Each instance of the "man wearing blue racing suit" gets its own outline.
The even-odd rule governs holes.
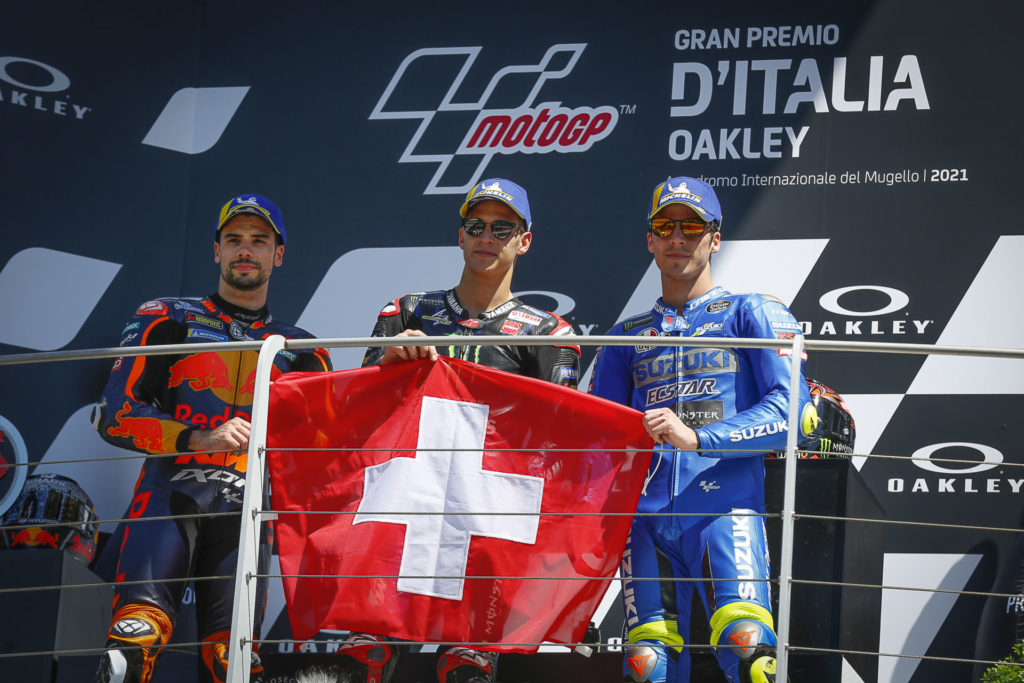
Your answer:
[[[790,354],[784,349],[658,346],[643,343],[643,337],[671,336],[792,338],[801,328],[787,308],[775,300],[755,294],[732,294],[712,282],[710,258],[720,248],[722,213],[715,191],[703,181],[678,176],[656,186],[648,213],[647,243],[661,272],[662,294],[653,309],[615,325],[607,334],[639,337],[635,346],[606,346],[598,351],[590,392],[644,412],[645,428],[659,444],[637,512],[672,513],[676,516],[637,516],[622,562],[623,592],[629,643],[623,665],[624,681],[672,683],[689,681],[689,658],[686,649],[691,599],[695,587],[704,604],[716,658],[731,683],[775,681],[775,635],[772,617],[765,526],[764,453],[785,449],[788,425]],[[812,432],[815,415],[802,374],[798,384],[802,433]],[[662,577],[664,581],[634,581],[633,577]],[[697,583],[672,579],[697,578]]]

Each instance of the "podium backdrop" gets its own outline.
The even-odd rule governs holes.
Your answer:
[[[519,261],[513,288],[532,304],[560,312],[583,334],[600,334],[625,314],[651,306],[659,284],[645,245],[645,206],[654,185],[670,175],[702,176],[717,187],[724,208],[723,249],[715,258],[716,280],[731,290],[771,292],[789,303],[809,338],[1018,347],[1024,337],[1022,208],[1017,172],[1024,150],[1020,129],[1023,8],[1019,3],[880,0],[873,2],[593,3],[304,3],[162,0],[155,2],[7,2],[0,9],[0,354],[113,346],[136,305],[155,296],[204,295],[217,287],[211,242],[219,205],[238,192],[264,193],[282,206],[289,236],[284,266],[273,274],[270,305],[275,315],[324,337],[366,336],[384,302],[407,292],[454,285],[460,272],[456,214],[464,191],[481,177],[508,176],[528,188],[535,220],[533,249]],[[1024,476],[1018,417],[1024,407],[1024,361],[813,352],[806,370],[847,396],[858,423],[858,452],[899,456],[854,462],[889,519],[1019,527]],[[88,415],[109,370],[106,361],[0,367],[0,457],[67,473],[86,487],[106,519],[121,516],[138,472],[137,463],[46,465],[51,461],[119,454],[91,432]],[[894,528],[879,548],[885,584],[988,591],[1014,543],[1007,534]],[[885,591],[879,637],[887,651],[972,657],[984,602],[978,598]],[[885,658],[879,661],[878,680],[931,680],[929,663]],[[334,351],[335,367],[354,367],[361,351]],[[0,479],[0,506],[21,483],[10,473]],[[908,460],[912,456],[971,460],[960,465]]]

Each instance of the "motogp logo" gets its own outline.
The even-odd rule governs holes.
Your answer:
[[[563,153],[582,152],[609,135],[618,121],[618,109],[608,105],[595,107],[568,107],[559,102],[545,101],[535,104],[547,81],[569,76],[587,44],[557,44],[549,48],[539,64],[506,66],[497,69],[477,100],[455,101],[463,82],[481,51],[482,47],[425,48],[412,52],[402,61],[368,119],[417,119],[421,122],[399,159],[399,163],[436,163],[437,168],[423,194],[461,194],[469,191],[484,173],[494,154],[535,154],[555,151]],[[416,76],[406,76],[415,61],[441,57],[449,61],[452,56],[462,56],[461,66],[450,83],[436,86],[437,94],[447,87],[435,109],[414,111],[388,110],[388,104],[397,89],[405,95],[420,84]],[[450,154],[417,152],[418,145],[437,116],[444,112],[477,112],[456,149]],[[442,185],[444,175],[456,155],[478,155],[480,159],[472,175],[454,185]],[[516,92],[521,88],[524,74],[533,76],[533,83],[521,102],[509,108],[507,96],[514,80]],[[425,64],[416,64],[417,73]]]

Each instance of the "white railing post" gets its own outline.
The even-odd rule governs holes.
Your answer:
[[[779,604],[777,630],[778,639],[776,677],[780,681],[787,681],[789,639],[790,635],[790,614],[792,567],[793,559],[795,491],[797,468],[797,460],[796,449],[800,427],[799,405],[802,358],[804,350],[804,336],[795,335],[791,351],[790,390],[788,413],[788,423],[782,515],[782,529],[779,586]]]
[[[253,628],[255,616],[257,580],[252,576],[258,573],[258,564],[260,537],[260,511],[262,507],[270,381],[273,362],[278,352],[284,348],[285,337],[275,334],[264,341],[258,359],[252,408],[246,479],[243,498],[231,628],[228,646],[228,660],[227,683],[249,683]]]

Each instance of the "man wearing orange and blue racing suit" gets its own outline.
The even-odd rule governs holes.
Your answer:
[[[689,680],[689,659],[686,650],[693,583],[673,579],[698,579],[697,590],[704,604],[716,657],[731,683],[774,681],[776,636],[770,609],[769,571],[765,530],[764,453],[785,449],[788,426],[790,352],[776,349],[650,345],[643,340],[660,336],[792,338],[801,327],[780,302],[757,294],[732,294],[712,282],[710,261],[720,245],[721,208],[714,190],[701,180],[678,176],[656,186],[648,213],[648,245],[661,272],[662,296],[651,310],[618,323],[607,334],[637,337],[635,346],[606,346],[598,351],[590,392],[643,411],[645,426],[659,445],[637,511],[675,516],[636,516],[622,562],[623,589],[629,644],[623,666],[625,681],[673,683]],[[801,431],[810,434],[816,418],[802,374],[798,383]],[[665,581],[637,581],[633,578],[663,577]]]
[[[234,588],[231,580],[207,581],[199,578],[235,574],[240,521],[237,515],[203,517],[203,513],[239,512],[242,502],[258,351],[208,352],[117,358],[97,411],[96,424],[101,436],[114,445],[158,456],[145,459],[127,516],[135,521],[114,532],[121,545],[115,580],[114,614],[96,679],[102,683],[146,683],[151,679],[158,654],[169,639],[188,578],[194,577],[199,635],[204,642],[199,660],[199,681],[220,683],[226,675],[226,656]],[[266,198],[252,194],[235,197],[222,207],[215,235],[214,258],[221,268],[218,292],[202,298],[163,298],[142,304],[122,332],[121,347],[259,340],[276,334],[291,338],[312,338],[306,331],[277,322],[265,306],[272,269],[282,264],[286,232],[280,210]],[[324,371],[332,368],[326,350],[281,351],[274,360],[272,378],[291,371]],[[256,655],[251,669],[256,681],[262,670]],[[265,599],[265,586],[256,591],[260,600]],[[150,519],[185,515],[176,519]]]

